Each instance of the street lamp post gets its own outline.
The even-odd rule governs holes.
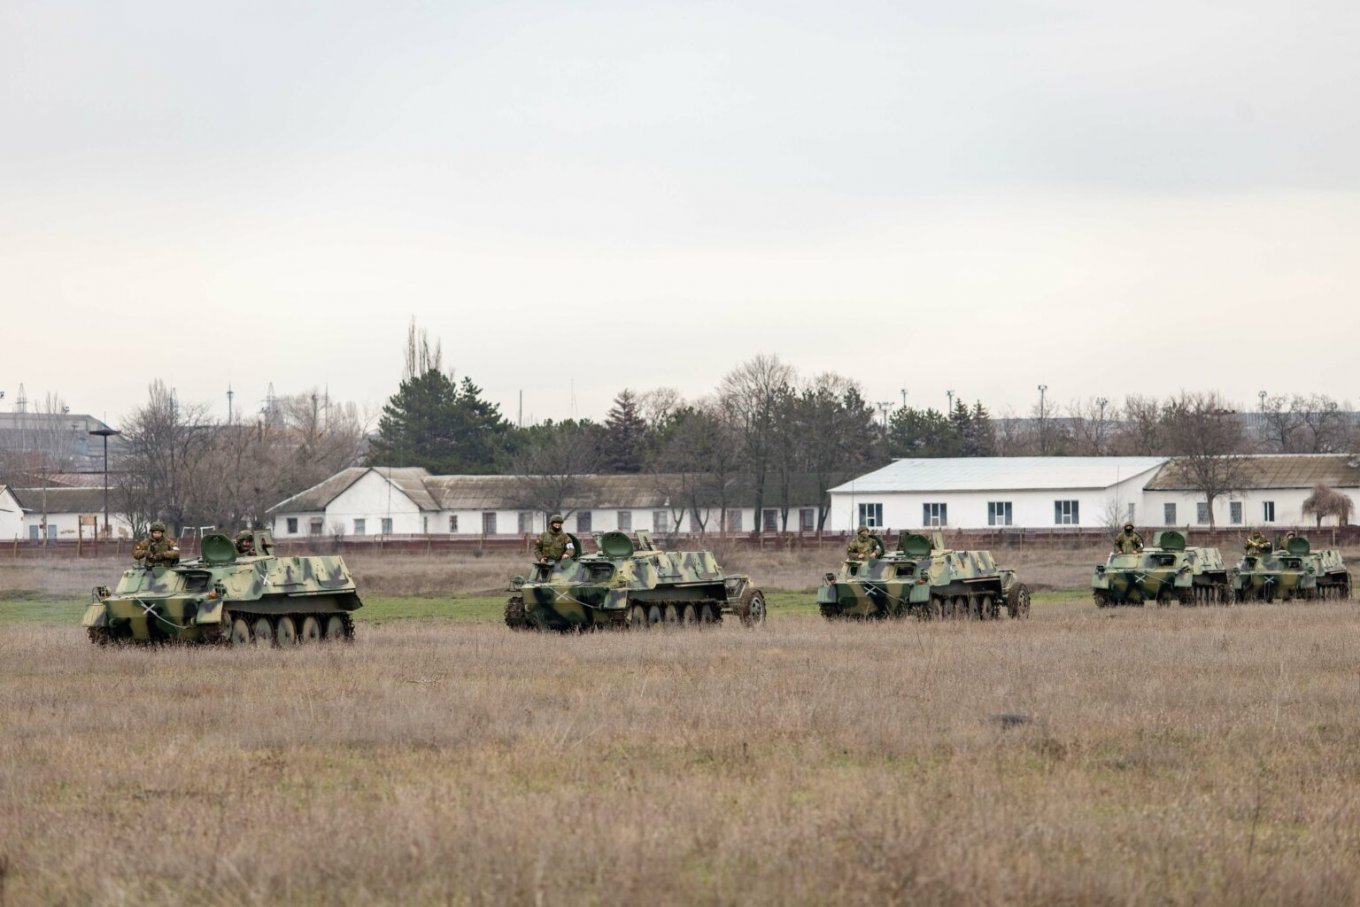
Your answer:
[[[111,537],[111,531],[109,527],[108,472],[108,438],[112,435],[120,435],[120,431],[105,427],[89,431],[89,434],[102,437],[103,441],[103,467],[104,479],[103,483],[104,519],[104,531]],[[98,532],[96,532],[96,545],[98,541]]]
[[[953,404],[954,392],[951,388],[946,390],[948,402],[948,411],[946,415],[952,415],[953,409]]]

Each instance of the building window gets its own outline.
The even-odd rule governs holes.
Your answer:
[[[1243,509],[1242,502],[1238,501],[1233,501],[1229,503],[1230,515],[1230,523],[1237,525],[1241,525],[1243,521]]]
[[[309,525],[309,534],[313,536],[318,536],[322,534],[323,530],[323,518],[318,517],[310,518]]]
[[[1207,502],[1196,502],[1196,522],[1201,525],[1209,523],[1209,507]]]
[[[575,516],[576,528],[577,535],[586,535],[592,532],[592,512],[588,510],[578,511]]]
[[[454,534],[458,532],[458,515],[450,515],[448,519],[448,530],[449,534]]]
[[[726,512],[726,518],[725,529],[729,531],[742,531],[742,511],[739,509],[731,509]]]
[[[519,534],[524,535],[532,533],[533,529],[533,512],[519,512],[517,520]]]
[[[948,525],[947,518],[947,503],[924,503],[922,525],[926,527],[943,527]]]
[[[1177,505],[1174,503],[1164,503],[1164,525],[1171,526],[1177,525]]]
[[[1013,511],[1012,502],[1007,501],[1003,502],[988,502],[988,525],[995,526],[1009,526],[1013,524]]]
[[[871,528],[877,528],[882,526],[882,503],[862,503],[858,505],[858,524],[866,525]]]
[[[632,511],[622,510],[617,512],[617,527],[619,531],[628,532],[632,530]]]
[[[392,518],[385,518],[381,518],[381,533],[384,535],[390,535],[393,531],[393,523]]]
[[[1079,500],[1056,500],[1055,505],[1055,525],[1079,525]]]
[[[363,518],[355,518],[353,521],[354,530],[353,531],[355,535],[366,535],[366,520]]]
[[[807,532],[816,530],[816,510],[813,508],[800,508],[799,513],[799,521],[800,531]]]
[[[670,515],[668,511],[663,510],[653,511],[652,523],[653,531],[658,532],[670,532]]]
[[[485,535],[492,535],[496,534],[497,528],[497,514],[494,512],[482,512],[482,533]]]
[[[778,509],[772,508],[765,508],[762,512],[762,531],[772,532],[778,531],[779,521],[779,513]]]
[[[36,525],[29,525],[29,541],[39,541],[41,537],[40,532],[40,527]]]
[[[1267,523],[1273,523],[1275,520],[1275,502],[1271,501],[1265,501],[1263,504],[1263,521]]]
[[[286,530],[288,534],[293,535],[297,534],[298,530],[298,519],[290,517],[286,519]]]

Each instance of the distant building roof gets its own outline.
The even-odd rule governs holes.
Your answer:
[[[846,493],[1020,490],[1105,488],[1158,468],[1166,462],[1165,457],[979,457],[975,458],[921,458],[899,459],[884,467],[831,489],[832,493]]]
[[[1240,457],[1245,468],[1244,488],[1310,488],[1319,484],[1334,488],[1360,488],[1360,456],[1345,454],[1274,454]],[[1146,486],[1146,490],[1185,491],[1194,490],[1194,486],[1178,463],[1172,459]]]
[[[423,511],[531,509],[532,485],[537,478],[514,475],[471,475],[431,476],[424,468],[353,467],[269,508],[267,514],[320,512],[370,471],[390,481]],[[639,474],[583,475],[576,477],[580,488],[563,502],[564,509],[658,508],[671,506],[682,483],[677,475],[643,473]],[[817,503],[816,485],[809,476],[792,476],[790,495],[798,505]],[[749,504],[754,492],[749,477],[734,476],[730,502]],[[773,481],[767,488],[767,506],[775,506]]]
[[[84,487],[14,488],[9,489],[24,511],[32,513],[66,513],[89,514],[102,513],[104,509],[104,489]],[[111,506],[116,508],[116,501],[111,501]]]

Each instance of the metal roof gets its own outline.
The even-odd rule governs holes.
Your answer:
[[[1348,454],[1276,454],[1240,457],[1244,467],[1243,489],[1310,488],[1320,484],[1333,488],[1360,488],[1360,457]],[[1193,485],[1174,460],[1167,464],[1147,486],[1146,490],[1195,490]]]
[[[9,490],[24,511],[32,513],[45,512],[49,514],[66,513],[89,514],[102,513],[105,505],[104,489],[84,487],[79,488],[61,487],[35,488],[10,488]],[[110,491],[110,510],[117,510],[117,499]]]
[[[1059,489],[1103,489],[1158,468],[1168,461],[1166,457],[977,457],[973,458],[918,458],[900,459],[882,468],[832,488],[831,493],[848,493],[962,491],[1009,491]]]

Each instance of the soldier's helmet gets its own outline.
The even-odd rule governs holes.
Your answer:
[[[864,523],[860,523],[857,529],[857,532],[863,534],[869,532],[869,527]]]
[[[548,520],[549,524],[560,524],[564,522],[562,515],[559,513],[553,513]]]
[[[1126,522],[1123,526],[1124,531],[1132,531],[1134,528],[1134,524],[1131,522]]]
[[[163,522],[158,520],[151,523],[148,532],[154,532],[159,531],[163,533],[167,531],[166,526]]]

